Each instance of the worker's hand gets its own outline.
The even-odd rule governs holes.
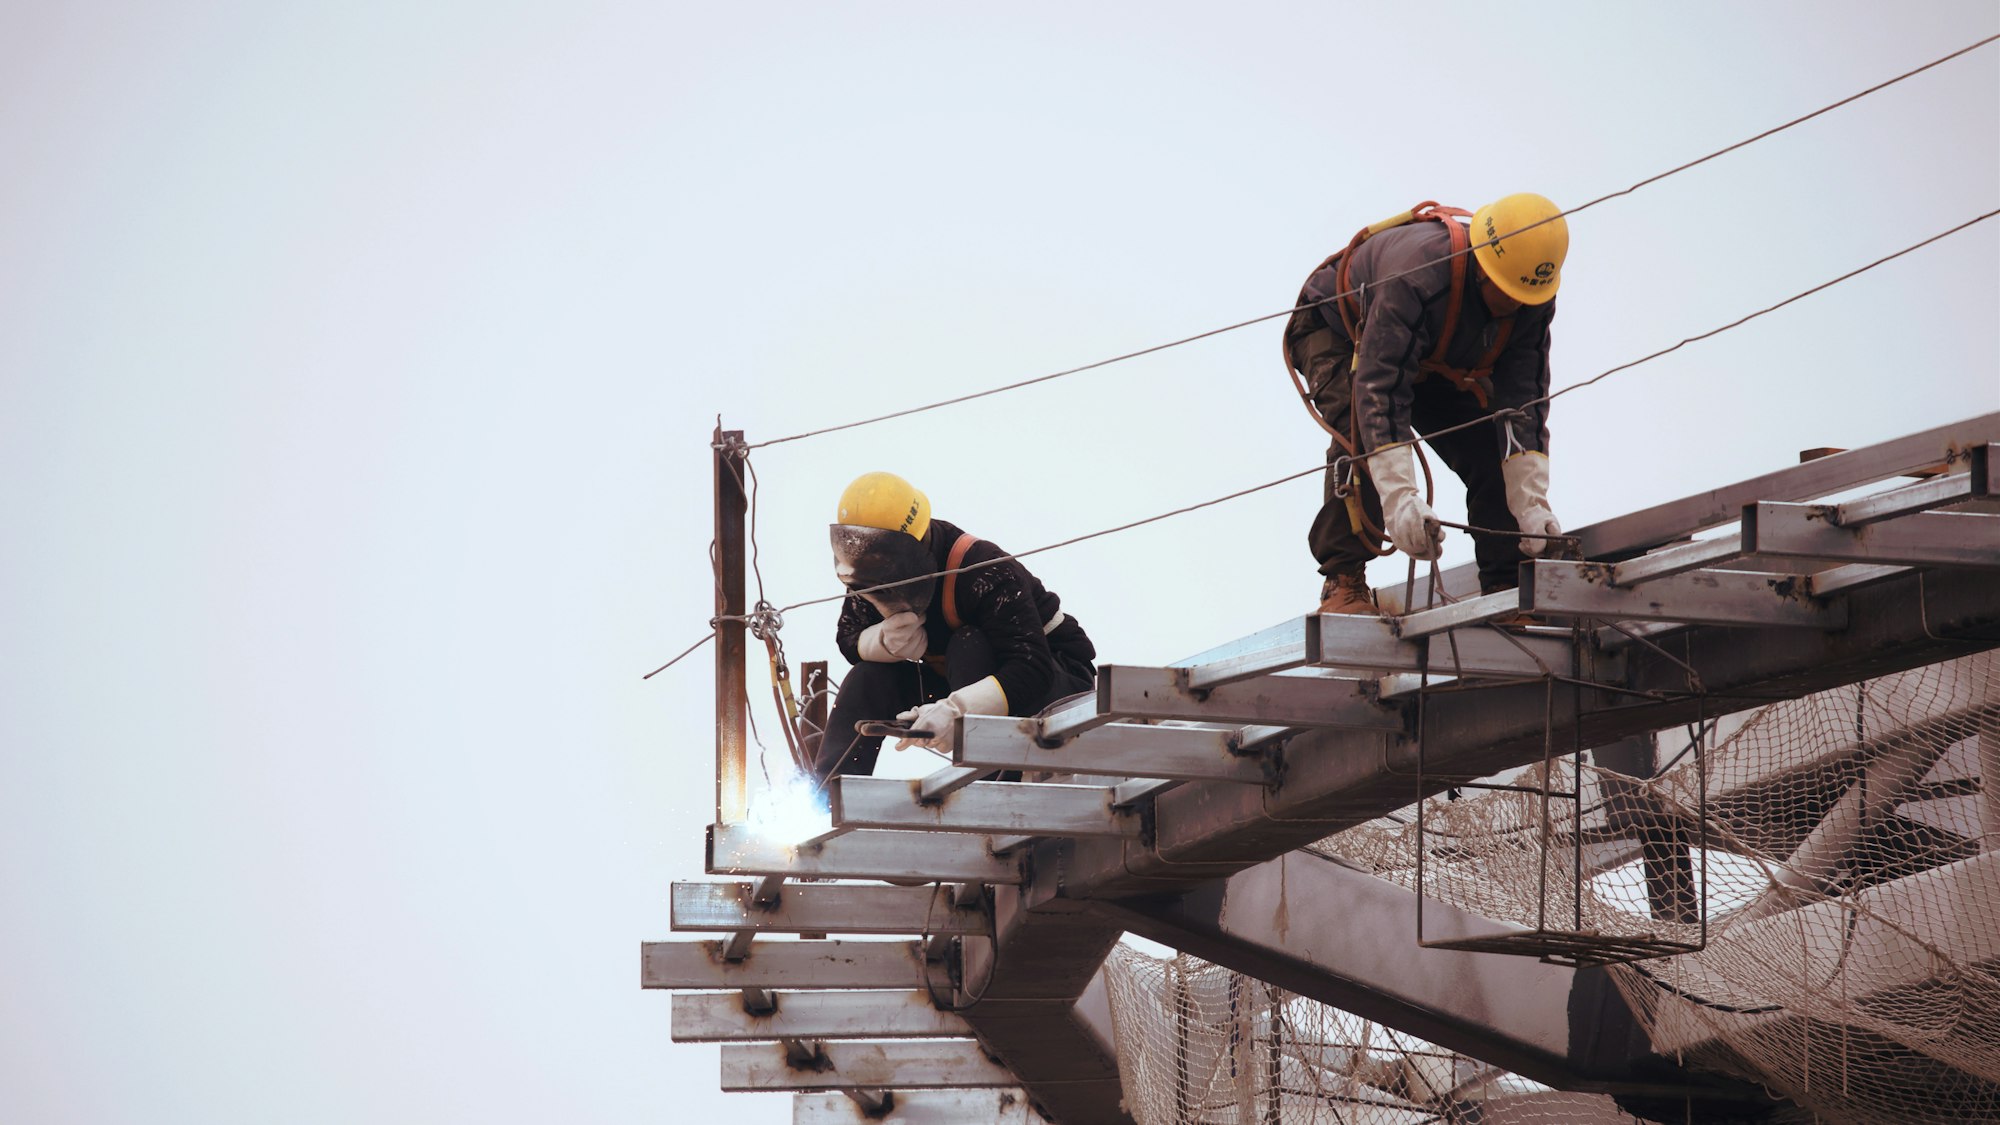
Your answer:
[[[857,639],[857,647],[862,659],[873,662],[894,662],[920,659],[928,648],[923,619],[913,612],[904,611],[890,615],[883,620],[864,629]]]
[[[1527,535],[1544,536],[1561,535],[1561,528],[1548,505],[1549,459],[1544,453],[1524,452],[1504,460],[1502,467],[1508,505],[1521,531]],[[1520,549],[1527,556],[1536,557],[1555,552],[1562,544],[1549,539],[1524,537],[1519,542]]]
[[[1440,557],[1444,533],[1435,511],[1421,496],[1416,484],[1414,451],[1405,446],[1371,455],[1367,460],[1368,471],[1380,498],[1384,517],[1384,529],[1392,543],[1411,557],[1422,560],[1434,560]]]
[[[910,725],[913,729],[933,732],[930,738],[902,740],[896,748],[900,750],[909,745],[926,746],[949,758],[955,749],[956,721],[968,714],[1007,714],[1007,703],[1004,691],[996,678],[989,676],[954,692],[942,699],[902,712],[897,719]]]

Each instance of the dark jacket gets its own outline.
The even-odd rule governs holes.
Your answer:
[[[1348,280],[1350,288],[1363,287],[1359,297],[1362,328],[1353,399],[1364,452],[1411,437],[1410,410],[1420,362],[1428,358],[1444,325],[1451,278],[1449,233],[1437,222],[1419,222],[1375,234],[1354,250]],[[1509,424],[1521,449],[1548,452],[1547,404],[1523,405],[1548,393],[1550,329],[1555,301],[1539,306],[1524,306],[1511,315],[1514,328],[1490,375],[1489,409],[1522,408],[1528,417]],[[1460,369],[1473,367],[1491,345],[1499,325],[1479,295],[1477,263],[1467,262],[1466,293],[1444,362]],[[1301,303],[1318,302],[1337,293],[1335,263],[1312,273],[1301,294]],[[1339,310],[1330,302],[1320,307],[1323,321],[1351,349]]]
[[[957,574],[955,599],[962,626],[978,628],[986,635],[999,666],[995,674],[1005,694],[1011,715],[1033,715],[1047,705],[1058,658],[1087,676],[1095,648],[1076,620],[1066,615],[1051,632],[1043,629],[1061,610],[1060,599],[1018,561],[1011,559]],[[837,646],[850,663],[859,664],[858,637],[865,628],[882,620],[880,612],[864,598],[852,595],[845,597],[836,630]],[[940,573],[962,532],[957,526],[933,517],[924,540]],[[943,615],[941,578],[924,619],[930,653],[945,653],[952,633]],[[982,539],[970,547],[960,567],[1001,558],[1008,552]]]

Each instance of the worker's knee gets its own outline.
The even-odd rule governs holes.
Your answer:
[[[963,626],[954,632],[948,643],[946,653],[947,676],[952,690],[968,685],[997,671],[998,662],[991,642],[983,630],[973,626]]]

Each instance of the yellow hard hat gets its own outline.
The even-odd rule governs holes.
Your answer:
[[[1547,198],[1533,193],[1515,193],[1480,208],[1474,215],[1471,233],[1474,243],[1474,256],[1486,275],[1502,292],[1525,305],[1541,305],[1553,299],[1560,285],[1561,270],[1569,244],[1568,228],[1559,208]]]
[[[894,474],[879,471],[863,474],[848,485],[839,499],[836,524],[905,532],[920,541],[924,536],[930,523],[930,506],[927,497],[906,480]]]

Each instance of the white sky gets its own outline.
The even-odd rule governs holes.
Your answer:
[[[666,938],[668,882],[698,876],[712,789],[709,655],[643,685],[638,676],[701,635],[710,612],[708,434],[717,413],[757,441],[1069,366],[1284,307],[1309,269],[1360,226],[1428,197],[1469,206],[1520,189],[1572,204],[1637,181],[2000,30],[2000,8],[1981,2],[1912,4],[1430,5],[1420,21],[1381,5],[939,5],[9,4],[0,10],[0,461],[0,1120],[26,1122],[786,1122],[789,1098],[717,1094],[714,1048],[669,1045],[667,996],[638,990],[638,941]],[[1577,216],[1556,331],[1557,382],[1573,382],[1728,320],[2000,205],[2000,44],[1741,152]],[[1290,392],[1269,325],[994,400],[760,452],[763,580],[780,604],[832,592],[823,530],[844,480],[883,467],[918,480],[944,516],[1019,551],[1310,467],[1322,443]],[[1763,320],[1559,401],[1553,419],[1556,512],[1572,527],[1784,465],[1804,446],[1864,444],[2000,407],[2000,222],[1991,222]],[[1165,662],[1310,609],[1318,586],[1303,540],[1319,485],[1309,482],[1031,561],[1114,662]],[[788,622],[793,659],[833,656],[830,609]]]

